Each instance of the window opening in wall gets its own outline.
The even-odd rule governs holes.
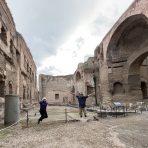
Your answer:
[[[81,80],[81,76],[80,72],[77,72],[76,77],[76,81],[80,81]]]
[[[10,44],[10,51],[13,57],[13,41],[11,39]]]
[[[27,99],[26,98],[26,88],[27,87],[23,86],[23,100]]]
[[[27,71],[27,59],[25,55],[24,56],[24,66]]]
[[[12,88],[12,84],[10,82],[9,85],[9,94],[12,94],[13,92]]]
[[[143,99],[147,99],[147,89],[146,82],[141,82],[141,89],[143,97]]]
[[[5,82],[4,81],[0,81],[0,97],[4,97],[5,95]]]
[[[55,94],[55,98],[56,100],[59,99],[59,94]]]
[[[16,53],[17,63],[20,63],[20,54],[16,49]]]
[[[0,37],[1,39],[4,43],[5,44],[7,45],[7,36],[5,28],[2,26],[1,31]]]
[[[123,92],[123,86],[120,82],[116,82],[115,84],[114,82],[114,92],[113,90],[114,95],[118,94],[122,94]]]
[[[32,71],[32,82],[34,82],[34,73]]]
[[[29,72],[29,64],[27,62],[27,72]]]
[[[88,95],[94,92],[94,87],[90,86],[87,86],[87,95]]]

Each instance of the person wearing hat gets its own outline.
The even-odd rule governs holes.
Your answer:
[[[48,115],[46,109],[48,104],[46,98],[45,97],[43,98],[42,99],[39,103],[40,105],[40,110],[39,111],[41,116],[38,120],[38,125],[40,122],[41,121],[45,118],[48,118]]]
[[[82,92],[80,93],[75,97],[78,99],[79,107],[79,111],[80,117],[82,117],[82,113],[84,113],[84,116],[87,117],[86,112],[86,108],[85,110],[86,104],[86,99],[92,94],[85,96],[84,96]]]

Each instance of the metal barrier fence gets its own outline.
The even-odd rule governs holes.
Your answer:
[[[66,124],[69,121],[80,121],[79,112],[78,107],[76,106],[60,106],[55,106],[51,108],[50,109],[50,105],[47,110],[48,116],[47,122],[50,121],[64,121]],[[121,114],[125,117],[127,115],[131,112],[132,113],[141,113],[145,110],[147,111],[147,107],[146,109],[144,109],[140,107],[136,106],[137,107],[131,108],[126,106],[125,108],[121,108],[121,110],[117,108],[113,111],[112,109],[105,109],[102,107],[103,108],[92,106],[94,107],[88,108],[87,109],[87,113],[90,114],[91,114],[91,119],[99,119],[95,117],[99,117],[100,118],[114,115],[116,117],[119,115],[117,114],[121,115]],[[29,121],[32,120],[34,120],[37,124],[37,121],[40,116],[40,114],[38,108],[33,109],[35,108],[29,107],[31,108],[24,108],[20,111],[23,111],[25,114],[25,116],[23,117],[15,123],[14,124],[10,126],[0,130],[0,131],[13,126],[20,122],[21,121],[26,121],[26,127],[30,126],[29,125]],[[90,115],[89,116],[90,118]],[[45,120],[46,122],[46,119]]]

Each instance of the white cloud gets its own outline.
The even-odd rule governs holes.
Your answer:
[[[7,0],[12,13],[14,17],[14,21],[16,22],[16,26],[19,32],[22,33],[30,48],[38,68],[38,73],[43,73],[56,75],[60,75],[73,73],[76,69],[79,62],[84,62],[84,58],[88,56],[88,55],[92,56],[94,52],[95,47],[100,43],[102,39],[122,13],[126,10],[129,5],[133,0],[126,0],[122,1],[116,0],[60,0],[44,0],[44,2],[41,0]]]

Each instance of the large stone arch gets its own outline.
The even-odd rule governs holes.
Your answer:
[[[124,83],[125,83],[127,87],[127,91],[126,92],[131,94],[131,93],[136,96],[140,98],[138,99],[144,99],[146,98],[148,94],[146,94],[147,90],[146,91],[148,83],[148,73],[147,69],[148,67],[146,64],[145,72],[147,76],[147,77],[143,77],[142,74],[141,70],[142,64],[148,56],[148,47],[146,47],[144,48],[140,50],[139,50],[131,55],[128,59],[126,63],[123,68],[124,78]],[[143,83],[145,83],[144,86],[146,88],[143,88]]]
[[[109,86],[112,87],[115,82],[118,81],[122,82],[124,91],[126,93],[123,95],[129,95],[131,91],[133,96],[137,96],[136,95],[140,98],[141,98],[141,92],[140,83],[141,71],[140,73],[141,66],[144,61],[148,55],[148,21],[147,17],[143,14],[139,14],[131,16],[123,21],[117,28],[112,36],[107,49],[107,64],[109,69],[111,69],[111,73],[108,74]]]
[[[144,48],[142,48],[142,49],[135,52],[128,58],[126,63],[123,67],[124,81],[125,82],[127,83],[128,81],[128,76],[130,73],[131,68],[135,66],[138,66],[139,67],[145,59],[147,56],[148,58],[148,46]]]
[[[147,17],[143,14],[138,14],[131,16],[124,20],[118,27],[114,32],[111,38],[107,48],[107,52],[106,54],[107,60],[113,61],[117,61],[119,58],[120,57],[125,60],[127,59],[129,53],[130,56],[130,52],[131,51],[131,53],[134,49],[131,50],[130,51],[128,49],[131,48],[127,46],[133,45],[133,41],[134,43],[134,47],[135,45],[139,45],[138,43],[143,42],[144,42],[146,38],[145,37],[144,35],[140,34],[139,33],[147,31],[148,26],[147,28],[148,21]],[[139,38],[139,42],[136,43],[136,39],[138,40]],[[124,50],[125,48],[128,50]],[[127,43],[126,44],[126,45],[123,44]],[[128,54],[127,51],[129,51]],[[138,38],[135,38],[136,37]]]

